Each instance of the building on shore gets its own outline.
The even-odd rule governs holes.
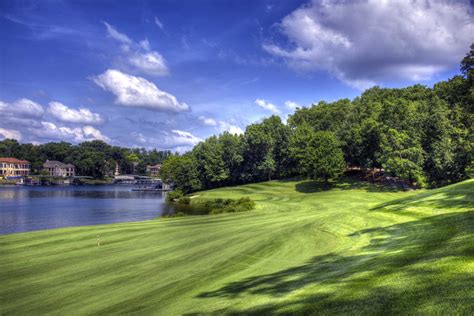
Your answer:
[[[43,169],[47,171],[48,171],[49,175],[55,177],[71,177],[75,176],[75,166],[71,164],[65,164],[58,161],[54,161],[46,160],[46,161],[43,165]]]
[[[0,157],[0,178],[15,177],[28,177],[30,170],[30,163],[25,160],[21,160],[14,158],[4,157]]]
[[[147,175],[149,175],[151,177],[158,177],[161,168],[161,164],[157,164],[155,165],[147,165],[146,170]]]

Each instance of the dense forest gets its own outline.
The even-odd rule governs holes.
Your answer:
[[[152,150],[148,151],[142,148],[136,148],[132,149],[114,146],[111,146],[99,140],[85,142],[75,145],[66,142],[52,143],[48,143],[39,145],[27,144],[20,144],[15,140],[7,139],[0,142],[0,156],[5,157],[14,157],[20,159],[28,160],[31,164],[32,171],[36,173],[40,171],[43,164],[47,159],[51,160],[55,160],[66,163],[71,163],[76,166],[76,174],[84,176],[90,176],[98,179],[102,179],[108,175],[112,175],[115,170],[116,163],[119,162],[120,174],[129,174],[134,173],[141,174],[145,174],[146,170],[146,165],[151,165],[163,162],[165,158],[172,154],[170,151],[162,151]]]
[[[473,168],[474,146],[474,43],[470,51],[461,62],[461,74],[436,84],[431,88],[421,85],[398,89],[372,87],[353,100],[344,99],[333,102],[320,102],[307,108],[301,108],[288,118],[285,125],[278,116],[272,116],[259,123],[249,125],[243,135],[224,134],[210,137],[196,146],[192,151],[183,155],[173,155],[167,158],[162,167],[162,177],[173,181],[178,189],[187,192],[229,185],[240,184],[293,176],[304,176],[328,183],[342,174],[348,166],[368,170],[382,167],[386,175],[416,187],[434,187],[463,180]]]

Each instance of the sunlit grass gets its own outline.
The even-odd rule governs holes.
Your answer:
[[[189,313],[346,313],[367,314],[396,313],[471,314],[474,309],[474,180],[431,191],[401,192],[353,181],[342,181],[333,190],[325,191],[313,181],[276,181],[200,192],[196,199],[249,197],[257,202],[256,210],[250,212],[209,216],[160,219],[143,222],[81,227],[0,236],[0,314],[12,313],[25,314],[51,313],[68,314],[135,312],[167,315]],[[101,247],[96,246],[97,235],[101,242]]]

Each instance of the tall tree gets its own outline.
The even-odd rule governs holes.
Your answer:
[[[382,136],[381,147],[379,155],[380,162],[385,170],[394,176],[407,181],[412,185],[416,185],[420,187],[425,186],[425,177],[423,171],[424,159],[425,153],[419,143],[414,139],[410,137],[404,132],[400,132],[391,128],[387,133]]]
[[[337,179],[343,172],[345,168],[344,156],[337,138],[333,132],[325,131],[314,132],[308,125],[303,125],[302,128],[298,128],[293,135],[290,144],[290,151],[298,164],[309,178],[323,180],[326,186],[333,180]]]
[[[173,183],[175,188],[182,190],[185,194],[201,189],[201,183],[199,179],[199,174],[197,166],[197,162],[195,158],[191,154],[187,154],[182,156],[176,155],[169,156],[163,163],[160,171],[161,177],[164,181],[168,181]]]
[[[197,162],[197,166],[201,181],[204,187],[209,188],[216,187],[223,184],[229,177],[229,172],[225,165],[223,158],[223,148],[221,143],[216,136],[212,136],[194,147],[192,154],[195,158]]]

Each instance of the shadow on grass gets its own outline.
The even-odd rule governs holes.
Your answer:
[[[435,189],[408,197],[394,200],[380,204],[370,210],[377,211],[381,210],[394,211],[404,211],[414,207],[426,207],[432,209],[441,209],[445,208],[454,209],[470,209],[474,210],[474,181],[467,181],[437,189]]]
[[[252,277],[228,284],[220,289],[199,294],[198,298],[220,297],[230,299],[242,299],[251,295],[262,295],[278,298],[309,286],[316,286],[324,292],[298,296],[280,303],[264,305],[242,310],[217,309],[214,313],[237,314],[280,314],[297,313],[306,314],[322,313],[326,314],[353,313],[363,314],[400,313],[414,313],[419,308],[430,306],[434,307],[436,312],[442,312],[466,314],[474,310],[474,274],[467,271],[455,273],[446,272],[435,264],[443,259],[450,260],[449,265],[474,259],[474,211],[468,211],[434,216],[410,222],[358,231],[348,236],[352,238],[364,235],[371,236],[371,242],[356,255],[344,256],[329,254],[315,257],[303,265],[264,275]],[[400,284],[400,274],[404,278]],[[390,276],[390,284],[385,283]]]
[[[355,178],[349,177],[344,177],[336,183],[332,183],[328,186],[322,182],[314,180],[307,180],[299,182],[295,185],[296,192],[305,193],[314,193],[318,192],[327,191],[331,189],[348,190],[364,190],[368,192],[394,192],[405,191],[399,187],[375,184]],[[283,182],[287,181],[281,180]]]

